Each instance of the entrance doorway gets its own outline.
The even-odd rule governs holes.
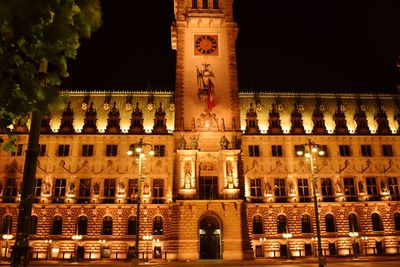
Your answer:
[[[221,254],[220,250],[221,246],[221,231],[219,222],[216,217],[211,216],[207,216],[200,221],[199,230],[200,252],[200,256],[199,254],[200,259],[221,259]]]

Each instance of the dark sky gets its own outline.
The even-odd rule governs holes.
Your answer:
[[[400,53],[400,1],[395,0],[235,0],[235,18],[239,26],[239,36],[237,42],[237,52],[239,84],[241,90],[315,91],[394,92],[397,84],[400,84],[400,72],[396,67],[396,61]],[[175,81],[175,54],[170,45],[170,28],[173,18],[173,0],[102,0],[103,16],[103,26],[92,36],[91,40],[83,42],[76,61],[70,63],[70,77],[68,84],[71,89],[137,90],[149,88],[158,89],[173,89]]]

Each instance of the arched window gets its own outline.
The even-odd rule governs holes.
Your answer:
[[[219,9],[219,0],[213,0],[213,9]]]
[[[352,213],[351,214],[350,213],[348,217],[349,225],[349,232],[358,232],[359,230],[358,218],[357,218],[356,214]]]
[[[103,218],[103,222],[102,235],[112,235],[112,231],[113,223],[112,218],[111,216],[107,216]]]
[[[192,0],[192,8],[194,9],[198,8],[197,0]]]
[[[34,235],[38,234],[37,233],[38,217],[36,216],[31,216],[30,227],[30,234]]]
[[[153,229],[152,234],[155,235],[163,235],[163,218],[161,216],[157,216],[153,218]]]
[[[253,218],[253,234],[263,234],[264,232],[263,225],[263,221],[261,216],[259,215],[255,215]]]
[[[77,234],[80,235],[87,235],[88,223],[87,217],[85,216],[81,216],[78,218],[77,225]]]
[[[336,232],[336,227],[334,217],[332,214],[328,214],[325,216],[326,232]]]
[[[286,216],[284,215],[279,215],[277,221],[277,233],[283,233],[287,232],[287,223]]]
[[[61,235],[62,233],[62,217],[60,216],[55,216],[53,219],[52,223],[51,234],[54,235]]]
[[[127,234],[130,235],[136,235],[136,218],[135,216],[131,216],[128,218],[127,229]]]
[[[380,215],[377,213],[373,213],[371,217],[372,221],[373,232],[374,231],[383,231],[383,227]]]
[[[204,9],[208,9],[208,0],[203,0],[202,3],[202,8]]]
[[[8,215],[3,218],[2,230],[2,234],[8,234],[12,233],[12,222],[13,220],[11,215]]]
[[[309,215],[305,214],[303,214],[301,218],[302,228],[302,233],[312,233],[312,229],[311,218]]]
[[[397,211],[394,215],[395,229],[396,231],[400,231],[400,213],[398,212]]]

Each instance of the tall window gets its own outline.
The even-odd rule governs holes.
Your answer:
[[[156,203],[163,203],[164,191],[164,179],[153,179],[153,189],[152,194],[153,200],[151,201],[155,204]]]
[[[116,192],[116,179],[104,179],[104,186],[103,199],[103,203],[114,203],[114,200]]]
[[[153,225],[152,234],[155,235],[163,235],[163,218],[161,216],[157,216],[153,218]]]
[[[312,229],[311,218],[309,215],[305,214],[303,214],[301,218],[302,228],[302,233],[312,233]]]
[[[218,197],[218,188],[217,177],[215,176],[200,176],[199,181],[199,198],[202,199],[217,199]]]
[[[118,146],[119,145],[113,144],[109,144],[107,145],[106,146],[106,156],[110,157],[114,157],[117,156]]]
[[[394,214],[395,230],[398,231],[400,231],[400,212],[398,212],[394,213]]]
[[[61,178],[57,178],[56,180],[55,178],[54,191],[54,195],[53,202],[56,203],[64,203],[64,200],[66,192],[66,179]]]
[[[128,182],[128,203],[135,203],[137,199],[138,191],[138,179],[129,179]]]
[[[90,193],[91,179],[81,178],[83,179],[79,179],[79,183],[78,198],[78,203],[88,203],[90,199]]]
[[[202,0],[202,8],[204,9],[208,9],[208,0]]]
[[[15,202],[15,198],[17,195],[17,178],[7,178],[6,181],[6,186],[3,198],[3,202],[8,203],[13,203]]]
[[[113,223],[112,217],[111,216],[107,216],[103,218],[103,222],[102,235],[112,235]]]
[[[383,226],[381,218],[379,214],[377,213],[373,213],[371,216],[373,231],[383,231]]]
[[[324,201],[333,201],[333,194],[331,178],[321,178],[321,191]]]
[[[71,145],[64,144],[60,144],[58,147],[58,156],[69,156],[70,146]]]
[[[154,145],[154,156],[157,157],[164,157],[165,155],[165,145]]]
[[[298,190],[300,201],[301,202],[306,202],[310,200],[309,197],[309,190],[308,179],[302,178],[298,178]]]
[[[213,9],[219,9],[219,0],[213,0]]]
[[[86,216],[80,216],[79,218],[78,216],[77,227],[77,234],[80,235],[87,235],[88,224],[88,220]]]
[[[325,217],[326,232],[336,232],[336,227],[334,217],[332,214],[327,214]]]
[[[51,232],[52,235],[62,235],[62,217],[60,216],[55,216],[53,219],[52,223]]]
[[[350,149],[349,145],[339,145],[339,148],[340,156],[348,156],[352,155],[350,153]]]
[[[359,231],[359,227],[357,215],[353,213],[351,213],[351,215],[350,213],[348,217],[349,225],[349,232],[357,232]]]
[[[259,145],[250,145],[248,146],[249,156],[252,157],[258,157],[260,156],[260,152]]]
[[[94,155],[93,154],[94,146],[91,144],[86,144],[82,146],[82,156],[86,157],[90,157]]]
[[[281,157],[283,156],[282,147],[281,145],[272,145],[271,148],[272,152],[272,156],[275,157]]]
[[[399,200],[400,198],[399,186],[398,182],[397,177],[389,177],[387,178],[388,182],[388,185],[390,193],[392,200]]]
[[[354,178],[352,177],[347,177],[343,179],[344,183],[344,192],[346,196],[346,200],[349,201],[355,201],[356,199],[355,189]]]
[[[372,152],[371,147],[370,145],[361,145],[361,152],[362,156],[366,157],[370,157],[372,156]]]
[[[38,217],[33,215],[32,217],[31,215],[30,229],[30,233],[31,235],[35,235],[37,234],[38,218]]]
[[[377,187],[376,178],[374,177],[366,177],[366,182],[367,192],[370,197],[369,200],[377,200],[379,199]]]
[[[36,178],[35,181],[34,190],[33,194],[34,192],[34,203],[38,203],[40,200],[40,198],[42,190],[42,178]]]
[[[45,156],[46,154],[46,144],[40,144],[39,147],[39,156]]]
[[[383,146],[382,144],[382,152],[383,156],[391,156],[389,157],[393,156],[393,154],[392,145],[388,144],[384,144]]]
[[[253,218],[253,234],[262,234],[264,233],[263,224],[263,220],[261,216],[259,215],[255,215]]]
[[[286,202],[287,198],[285,184],[285,179],[279,178],[275,178],[274,181],[274,190],[275,194],[276,202]]]
[[[254,197],[258,197],[262,196],[262,182],[261,178],[253,178],[255,179],[250,179],[250,186],[251,196]]]
[[[128,218],[127,229],[127,234],[130,235],[136,235],[136,218],[135,216],[131,216]]]
[[[23,146],[22,144],[18,144],[17,146],[16,144],[16,152],[12,152],[11,155],[14,156],[22,156],[23,150]]]
[[[287,232],[287,220],[285,215],[279,215],[277,219],[277,233],[283,233]]]
[[[13,220],[11,215],[8,215],[3,218],[2,230],[2,234],[11,234],[12,232],[12,224]]]
[[[198,8],[198,6],[197,1],[199,0],[192,0],[192,8],[194,9]]]

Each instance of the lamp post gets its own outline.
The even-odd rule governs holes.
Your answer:
[[[152,235],[147,234],[143,236],[143,240],[147,241],[146,242],[146,262],[148,262],[148,242],[153,239]]]
[[[100,238],[98,241],[100,245],[100,259],[104,258],[103,257],[103,250],[105,242],[105,239],[101,240]]]
[[[359,233],[357,232],[349,232],[349,235],[352,239],[353,253],[355,258],[359,257],[358,256],[358,253],[356,243],[356,239],[359,235]]]
[[[81,235],[76,234],[72,236],[72,240],[76,241],[75,242],[75,255],[74,260],[77,261],[78,261],[78,254],[77,256],[78,250],[77,252],[78,248],[78,245],[77,247],[78,241],[82,239],[82,235]]]
[[[291,258],[290,257],[289,241],[289,240],[293,235],[291,233],[287,232],[282,234],[283,238],[286,238],[287,242],[287,259]]]
[[[265,251],[264,253],[265,247],[265,243],[267,240],[267,238],[263,237],[264,238],[260,238],[259,240],[262,244],[262,249],[263,257],[265,257]]]
[[[361,236],[361,239],[363,243],[364,241],[365,256],[367,256],[367,248],[368,236]]]
[[[4,258],[7,259],[7,255],[8,249],[9,240],[10,240],[14,237],[10,234],[4,234],[2,237],[4,241],[5,239],[5,249]]]
[[[50,259],[49,258],[50,248],[52,241],[51,239],[46,239],[45,242],[47,246],[46,256],[46,260]]]
[[[150,155],[154,155],[154,152],[153,147],[151,144],[143,142],[143,139],[140,139],[139,143],[131,144],[127,153],[130,156],[136,155],[138,158],[138,181],[137,185],[138,189],[137,206],[137,211],[135,229],[135,244],[134,259],[138,260],[139,258],[139,244],[140,216],[140,212],[141,194],[142,172],[142,161],[146,155],[142,152],[145,146],[150,146],[151,150],[150,151]]]
[[[310,165],[310,170],[312,178],[313,198],[314,208],[315,214],[317,238],[318,250],[318,267],[322,267],[326,266],[326,262],[323,256],[321,240],[320,226],[319,219],[318,202],[316,189],[317,187],[316,182],[317,178],[315,174],[316,170],[316,158],[317,154],[321,156],[325,154],[324,150],[320,149],[320,147],[309,139],[308,142],[303,145],[304,149],[296,151],[297,155],[301,156],[303,155],[309,161]]]

